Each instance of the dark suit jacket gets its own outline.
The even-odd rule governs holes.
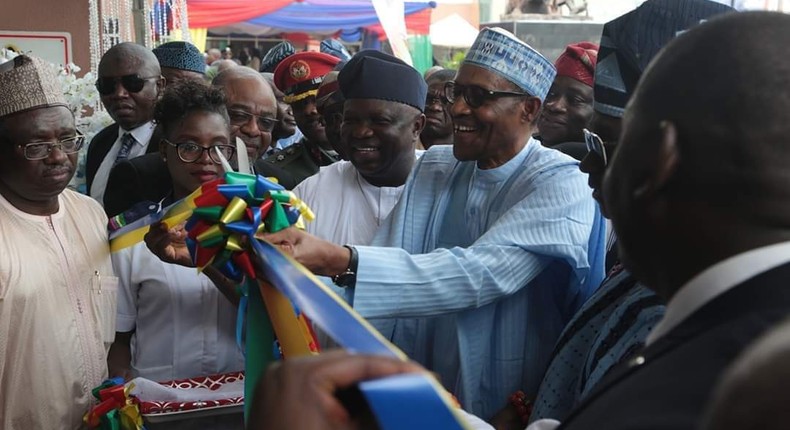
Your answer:
[[[172,189],[172,181],[166,164],[159,153],[151,153],[122,161],[112,168],[108,181],[104,197],[104,208],[109,218],[127,210],[136,203],[144,201],[158,202],[167,196]]]
[[[720,375],[747,345],[790,314],[790,263],[760,274],[732,289],[705,305],[675,328],[646,348],[626,363],[620,363],[570,415],[562,424],[561,429],[631,429],[696,429]]]
[[[88,150],[86,157],[86,186],[89,193],[96,174],[102,162],[111,148],[114,142],[118,139],[119,125],[115,123],[98,132],[91,141]],[[146,150],[146,154],[158,151],[159,143],[161,139],[161,134],[158,127],[153,133]]]

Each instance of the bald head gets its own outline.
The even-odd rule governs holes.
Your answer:
[[[717,204],[731,203],[734,209],[763,210],[766,198],[780,199],[788,215],[784,219],[790,226],[790,180],[785,176],[790,161],[790,122],[786,119],[790,108],[790,57],[776,54],[784,51],[790,36],[790,15],[754,12],[731,15],[710,21],[698,29],[690,31],[669,45],[648,70],[637,90],[628,112],[630,131],[634,138],[652,136],[655,143],[661,121],[670,121],[677,128],[677,144],[681,157],[677,165],[677,179],[681,194],[698,199],[702,193]],[[743,207],[743,201],[735,201],[734,194],[751,200],[759,207]]]
[[[212,81],[213,86],[222,88],[225,94],[233,132],[237,136],[242,139],[247,147],[248,155],[251,160],[257,160],[272,143],[272,132],[277,119],[277,102],[271,86],[261,74],[247,67],[235,67],[220,72]],[[253,120],[249,114],[255,115],[257,119]]]
[[[113,119],[125,130],[132,130],[152,120],[153,116],[154,106],[164,87],[165,81],[161,74],[160,64],[151,50],[140,45],[124,42],[112,47],[103,55],[98,68],[98,74],[100,85],[101,101]]]
[[[790,35],[790,16],[776,13],[751,12],[729,14],[709,21],[683,34],[670,43],[646,70],[625,113],[620,145],[604,183],[607,210],[612,216],[624,253],[633,270],[644,264],[652,265],[653,275],[663,277],[651,281],[667,284],[669,295],[698,270],[737,253],[790,238],[790,176],[786,173],[790,160],[790,122],[787,117],[790,107],[790,57],[777,54],[785,51]],[[675,279],[665,279],[669,266]],[[657,255],[667,257],[662,263]]]
[[[112,67],[116,67],[120,64],[129,63],[139,70],[149,75],[160,75],[161,71],[159,63],[156,57],[152,51],[144,46],[129,42],[123,42],[112,47],[102,56],[99,66],[99,75],[102,76],[102,72]]]

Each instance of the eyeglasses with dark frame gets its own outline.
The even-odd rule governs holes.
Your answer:
[[[453,81],[449,81],[445,84],[444,91],[445,97],[450,104],[454,103],[462,95],[465,102],[471,108],[478,108],[490,100],[503,97],[528,97],[531,95],[523,92],[503,91],[498,91],[490,90],[474,85],[460,85]]]
[[[48,158],[55,146],[59,147],[62,152],[66,154],[73,154],[79,152],[85,141],[85,136],[81,134],[77,134],[74,136],[59,140],[55,142],[33,142],[19,146],[23,149],[23,154],[26,159],[31,161],[40,160]]]
[[[587,151],[596,155],[602,160],[603,166],[606,166],[608,161],[605,148],[602,139],[596,134],[592,132],[587,129],[583,129],[585,143],[587,148]]]
[[[232,145],[226,144],[218,144],[205,147],[199,145],[191,142],[174,143],[166,139],[162,139],[168,144],[176,148],[179,159],[185,163],[194,163],[203,158],[203,152],[208,152],[210,160],[216,164],[221,164],[222,160],[214,149],[217,148],[227,160],[231,159],[235,153],[236,148]]]
[[[231,125],[237,127],[241,127],[248,123],[251,118],[255,118],[258,129],[264,132],[272,132],[278,121],[277,118],[267,117],[256,115],[242,110],[234,109],[228,109],[229,116]]]
[[[112,94],[115,90],[117,82],[120,82],[123,87],[130,93],[137,93],[142,91],[147,81],[153,79],[158,79],[162,76],[157,76],[141,77],[135,74],[118,77],[105,77],[99,78],[96,82],[96,87],[99,93],[104,96]]]

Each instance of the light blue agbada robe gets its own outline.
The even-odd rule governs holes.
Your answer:
[[[531,139],[522,151],[502,167],[486,170],[476,169],[476,162],[457,162],[450,146],[434,146],[416,163],[399,202],[373,241],[373,246],[358,246],[359,258],[356,287],[346,291],[346,296],[356,310],[414,359],[440,375],[442,383],[458,397],[465,409],[486,419],[504,405],[509,394],[517,390],[536,392],[555,343],[564,325],[603,280],[604,223],[576,161]]]

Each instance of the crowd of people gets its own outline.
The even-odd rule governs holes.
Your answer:
[[[361,419],[334,394],[360,382],[401,373],[428,372],[459,402],[458,419],[474,429],[783,429],[787,419],[780,390],[790,379],[784,367],[790,346],[790,294],[784,285],[790,273],[790,189],[788,185],[790,86],[790,62],[781,53],[790,37],[790,15],[738,11],[710,0],[647,0],[638,8],[604,25],[600,41],[573,42],[555,62],[501,28],[483,28],[458,69],[432,68],[423,74],[395,56],[368,49],[352,55],[336,39],[322,41],[319,52],[299,52],[286,41],[264,53],[244,49],[237,64],[230,52],[202,52],[187,42],[170,42],[153,49],[130,43],[115,44],[100,59],[96,88],[114,123],[85,143],[50,67],[34,56],[21,55],[0,66],[0,429],[78,429],[92,402],[91,390],[109,376],[167,381],[244,370],[244,357],[236,336],[239,298],[236,282],[211,265],[198,273],[186,245],[184,226],[152,225],[144,242],[110,254],[107,231],[169,205],[225,173],[224,161],[276,180],[315,210],[316,221],[263,236],[310,270],[413,362],[335,351],[271,364],[252,399],[246,429],[364,428]],[[162,428],[245,429],[241,414],[185,420]],[[83,145],[87,146],[87,196],[67,188]],[[331,350],[334,341],[318,329],[320,346]]]

